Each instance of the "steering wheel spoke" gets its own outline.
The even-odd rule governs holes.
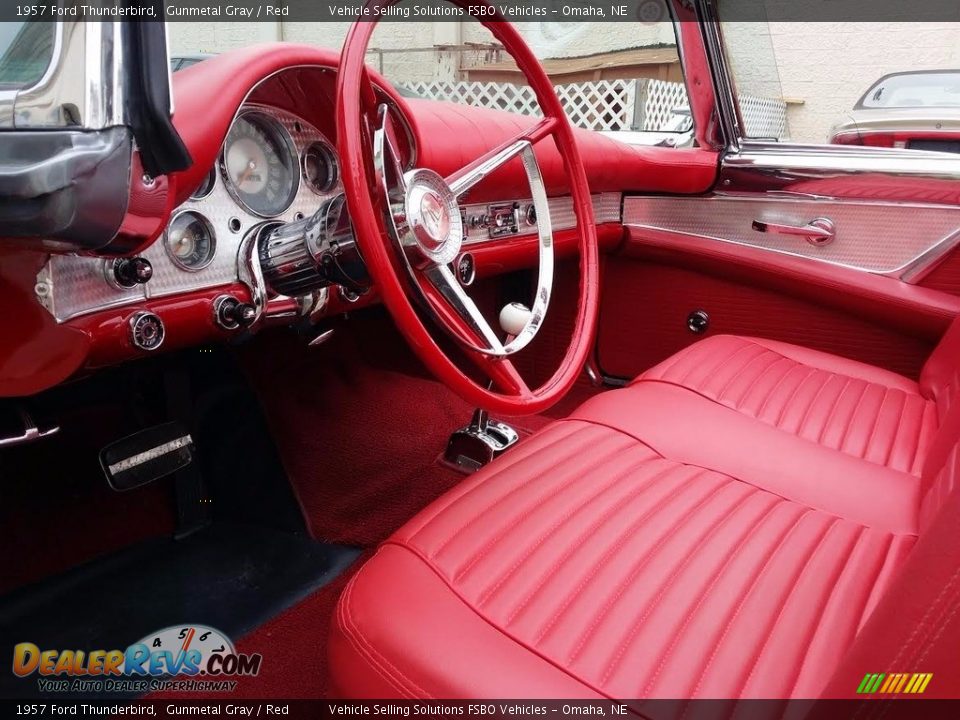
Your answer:
[[[555,118],[545,118],[528,130],[491,150],[445,179],[454,195],[459,199],[476,185],[510,161],[522,154],[534,144],[552,133],[556,124]]]
[[[479,342],[482,346],[485,354],[501,357],[508,353],[496,333],[480,311],[473,300],[461,285],[448,265],[433,265],[425,269],[422,274],[435,293],[426,293],[429,300],[433,298],[434,309],[443,312],[442,308],[437,307],[437,299],[452,311],[453,317],[445,313],[447,321],[459,333],[465,335],[468,342]]]
[[[531,398],[533,393],[510,359],[506,358],[495,358],[487,356],[482,356],[481,365],[484,372],[493,382],[496,387],[503,392],[516,396],[521,399]]]

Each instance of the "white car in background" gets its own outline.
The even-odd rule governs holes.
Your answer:
[[[832,128],[829,140],[831,144],[862,145],[960,153],[960,70],[904,71],[884,76],[874,83],[859,100],[850,114]]]

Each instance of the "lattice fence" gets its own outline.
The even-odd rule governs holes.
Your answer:
[[[676,109],[689,106],[685,86],[681,83],[640,79],[636,80],[608,80],[556,85],[556,89],[565,110],[575,125],[589,129],[603,131],[635,130],[660,132],[677,129]],[[404,86],[419,96],[537,116],[541,115],[534,93],[529,87],[497,82],[436,82],[407,82]],[[744,96],[741,101],[747,136],[785,139],[787,131],[786,105],[782,99]]]

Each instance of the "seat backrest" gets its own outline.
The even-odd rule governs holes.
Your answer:
[[[927,453],[922,470],[922,479],[926,489],[920,512],[920,530],[928,527],[948,496],[960,486],[960,404],[957,400],[960,392],[960,317],[951,325],[925,364],[920,377],[920,387],[923,394],[935,402],[939,421],[939,428]]]
[[[940,423],[944,422],[947,413],[954,404],[960,388],[960,316],[950,326],[926,362],[921,372],[919,384],[924,395],[936,402]]]

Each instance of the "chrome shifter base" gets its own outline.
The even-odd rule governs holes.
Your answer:
[[[519,441],[519,434],[507,424],[489,419],[486,411],[476,410],[470,424],[454,432],[449,439],[444,455],[445,461],[468,473],[472,473],[484,466]]]

